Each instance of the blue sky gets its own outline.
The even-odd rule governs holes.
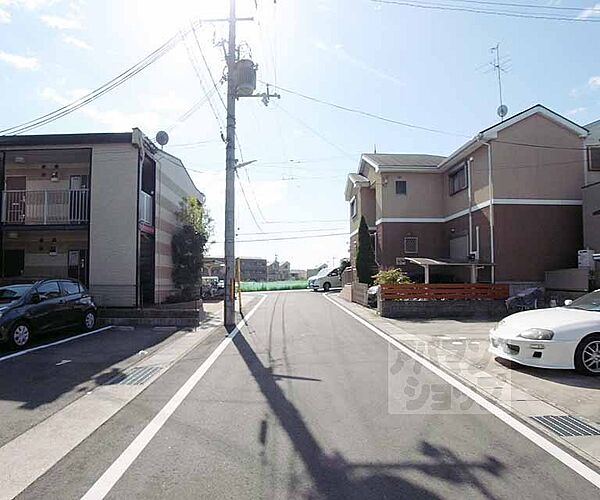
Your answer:
[[[239,41],[246,43],[259,67],[259,79],[321,99],[413,124],[470,136],[495,122],[498,96],[495,75],[486,71],[491,47],[500,42],[502,54],[511,60],[503,77],[504,100],[512,114],[539,102],[583,124],[600,118],[600,62],[597,54],[600,29],[599,23],[546,21],[424,9],[375,3],[367,0],[259,0],[238,0],[240,15],[253,15],[258,22],[239,23]],[[244,161],[258,161],[240,172],[241,182],[258,224],[254,222],[238,188],[237,200],[238,254],[291,261],[293,268],[305,268],[346,256],[348,236],[305,238],[309,234],[347,233],[347,207],[343,197],[345,174],[357,167],[360,152],[410,152],[448,154],[463,142],[462,137],[416,130],[350,114],[281,91],[282,99],[265,108],[257,98],[238,101],[238,132]],[[227,15],[227,0],[118,0],[0,0],[0,128],[11,126],[43,114],[104,83],[155,49],[193,19]],[[170,129],[171,140],[167,150],[182,158],[192,173],[217,223],[211,253],[222,256],[224,155],[217,119],[207,104],[182,123],[176,122],[212,85],[193,36],[124,85],[82,109],[32,133],[127,131],[136,125],[151,137],[160,129]],[[223,75],[223,51],[212,43],[226,36],[226,26],[208,24],[198,31],[200,44],[216,80]],[[600,20],[600,3],[553,1],[538,4],[582,9],[550,13]],[[212,104],[222,124],[226,117],[221,102],[213,95]],[[447,5],[460,6],[455,0],[438,0]],[[197,60],[198,79],[189,56]],[[272,239],[265,242],[241,242],[250,239]],[[299,239],[280,240],[291,235]]]

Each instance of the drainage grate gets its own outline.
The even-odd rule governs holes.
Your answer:
[[[127,370],[108,381],[105,385],[142,385],[152,377],[156,373],[161,370],[161,366],[148,366],[144,367],[135,367]]]
[[[561,415],[559,416],[551,415],[545,416],[533,416],[531,418],[562,437],[583,436],[596,436],[600,435],[600,429],[597,428],[584,422],[578,418],[568,415]]]

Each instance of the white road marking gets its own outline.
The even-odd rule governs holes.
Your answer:
[[[439,368],[429,361],[345,307],[325,295],[325,298],[364,326],[398,349],[418,362],[430,371],[463,393],[477,404],[508,425],[523,436],[554,457],[575,472],[598,488],[600,488],[600,474],[595,471],[553,443],[533,429],[525,425],[500,407],[485,398],[468,387],[456,378]]]
[[[0,357],[0,362],[27,354],[32,352],[51,347],[76,340],[91,335],[105,331],[112,328],[112,326],[107,326],[102,328],[81,334],[73,336],[57,341],[51,343],[38,346],[25,350],[16,352],[2,357]]]
[[[464,343],[461,341],[453,341],[452,344],[455,345],[461,345]]]
[[[80,500],[100,500],[105,497],[142,452],[203,377],[209,369],[228,346],[243,327],[265,300],[267,296],[263,296],[247,315],[241,320],[227,337],[223,340],[200,366],[187,380],[159,412],[111,465]]]
[[[55,366],[61,366],[65,364],[71,363],[72,361],[73,360],[68,360],[64,359],[59,362],[56,363]]]

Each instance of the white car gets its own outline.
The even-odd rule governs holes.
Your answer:
[[[338,288],[342,286],[341,272],[339,268],[332,269],[330,268],[324,268],[316,275],[309,278],[308,281],[308,288],[312,288],[314,292],[322,288],[326,292],[333,288]]]
[[[574,369],[581,373],[589,375],[600,375],[600,289],[572,301],[565,301],[565,307],[525,311],[511,315],[499,322],[495,328],[490,331],[490,344],[489,351],[496,356],[527,366],[557,369]]]

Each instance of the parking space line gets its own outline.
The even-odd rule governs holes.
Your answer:
[[[532,428],[526,425],[506,411],[467,386],[454,376],[446,372],[413,350],[359,316],[344,306],[328,296],[324,295],[327,300],[397,349],[412,358],[428,370],[461,392],[490,413],[508,425],[513,429],[561,462],[566,466],[598,488],[600,488],[600,474],[540,434]]]
[[[111,329],[113,325],[111,325],[95,330],[77,335],[63,339],[47,344],[45,344],[21,351],[9,354],[0,358],[0,363],[4,361],[40,350],[76,340],[82,338]]]
[[[172,415],[192,391],[223,352],[231,343],[233,339],[266,299],[266,294],[259,301],[251,310],[219,344],[208,357],[186,381],[172,397],[111,465],[91,487],[81,500],[100,500],[105,497],[143,451]]]

